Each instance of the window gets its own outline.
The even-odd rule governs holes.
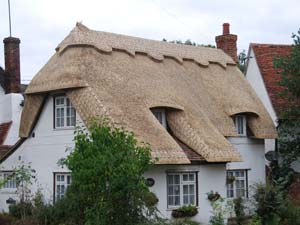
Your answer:
[[[58,96],[54,98],[55,106],[55,112],[54,110],[55,117],[54,115],[55,121],[55,128],[62,128],[73,127],[75,126],[76,116],[75,110],[71,104],[70,99],[65,96]]]
[[[4,189],[13,189],[17,188],[17,185],[16,178],[17,177],[13,176],[13,172],[3,172],[2,174],[3,180],[7,181],[6,182],[3,186]]]
[[[237,133],[241,136],[246,136],[246,116],[244,115],[239,115],[235,116],[234,120]]]
[[[227,172],[227,197],[229,198],[248,197],[248,191],[247,170],[230,170],[228,171]]]
[[[197,173],[193,172],[188,172],[190,173],[168,173],[167,176],[167,197],[168,207],[175,207],[185,205],[197,205],[196,199],[197,193]]]
[[[66,191],[68,186],[71,184],[71,175],[68,173],[64,173],[60,174],[55,174],[54,177],[54,192],[55,200],[58,200],[64,197]]]
[[[161,125],[162,123],[162,126],[166,128],[167,127],[166,116],[165,109],[152,109],[152,112],[156,118],[160,123]]]

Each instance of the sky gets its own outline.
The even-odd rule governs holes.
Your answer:
[[[300,9],[300,0],[251,0],[246,1],[238,0],[105,0],[10,0],[11,7],[12,35],[21,39],[21,75],[22,83],[28,83],[32,78],[46,63],[55,52],[55,48],[74,27],[77,22],[81,22],[91,29],[122,34],[157,40],[180,40],[184,41],[188,39],[200,44],[215,44],[215,36],[222,34],[222,24],[226,22],[230,23],[230,33],[238,35],[238,52],[244,50],[248,51],[249,43],[292,44],[291,34],[297,32],[300,27],[299,13]],[[0,0],[0,38],[9,37],[8,0]],[[0,49],[0,66],[4,67],[3,44]]]

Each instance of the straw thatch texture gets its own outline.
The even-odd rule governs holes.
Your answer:
[[[135,133],[138,139],[151,144],[153,156],[160,158],[158,163],[167,164],[190,163],[183,150],[174,139],[159,123],[150,111],[151,107],[166,107],[168,124],[174,135],[182,142],[210,162],[224,162],[241,160],[240,156],[224,136],[237,136],[232,117],[236,113],[248,113],[250,119],[249,124],[256,138],[273,138],[277,135],[272,121],[258,98],[250,87],[241,73],[234,64],[231,58],[218,49],[185,46],[154,41],[107,33],[92,31],[82,25],[78,25],[71,33],[59,46],[56,53],[32,81],[26,92],[26,97],[29,99],[36,94],[61,89],[65,90],[75,108],[85,123],[92,117],[107,115],[115,125],[125,127]],[[32,115],[28,115],[28,105],[24,109],[24,117],[30,122],[22,122],[21,129],[23,137],[28,136],[31,128]],[[39,107],[34,104],[30,107]]]

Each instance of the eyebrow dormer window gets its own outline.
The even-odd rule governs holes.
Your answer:
[[[153,114],[163,127],[167,128],[166,118],[166,114],[165,109],[153,109],[151,110]]]
[[[244,115],[238,115],[234,117],[234,119],[236,130],[239,136],[245,136],[247,135],[246,130],[246,116]]]

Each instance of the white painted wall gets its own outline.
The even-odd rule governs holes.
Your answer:
[[[255,56],[253,49],[251,47],[249,56],[250,56],[246,73],[246,78],[258,96],[261,100],[267,111],[271,117],[274,124],[277,128],[278,123],[277,120],[278,118],[272,104],[268,94],[261,74]],[[276,150],[275,149],[275,139],[266,139],[265,142],[265,152],[272,151]]]
[[[242,156],[243,162],[235,162],[227,164],[227,170],[240,169],[248,169],[248,186],[250,187],[257,183],[265,183],[266,178],[265,171],[265,156],[264,158],[265,153],[264,140],[262,139],[252,139],[245,137],[231,137],[226,139],[228,139]]]
[[[39,186],[46,199],[50,201],[53,199],[53,172],[66,172],[67,170],[57,165],[59,159],[67,155],[66,148],[74,146],[73,140],[74,134],[73,136],[74,129],[53,129],[53,98],[49,97],[45,104],[45,106],[41,113],[40,118],[33,131],[35,136],[30,137],[7,159],[0,165],[0,170],[12,170],[23,161],[26,164],[31,163],[31,167],[37,171],[36,178],[37,182],[33,185],[32,190],[33,194]],[[10,197],[16,197],[16,195],[11,192],[9,193],[3,189],[0,192],[0,210],[7,210],[7,204],[4,202]],[[77,124],[82,123],[78,113],[77,116]]]
[[[145,178],[153,178],[155,182],[154,186],[149,189],[156,194],[159,200],[157,207],[163,217],[167,218],[171,218],[172,209],[168,209],[167,202],[167,171],[171,170],[186,171],[184,170],[193,171],[198,171],[198,210],[198,214],[192,219],[199,222],[202,224],[208,224],[209,219],[211,215],[211,208],[210,203],[207,199],[207,193],[211,191],[211,190],[216,191],[223,197],[226,197],[226,164],[207,164],[205,165],[157,165],[152,169],[149,172],[145,173]]]
[[[19,138],[18,133],[19,135],[19,130],[21,113],[23,108],[20,104],[24,98],[23,98],[22,94],[18,93],[14,93],[6,94],[3,92],[1,93],[0,94],[0,124],[2,123],[6,123],[12,121],[12,123],[7,136],[3,144],[6,145],[13,145],[17,142]]]

